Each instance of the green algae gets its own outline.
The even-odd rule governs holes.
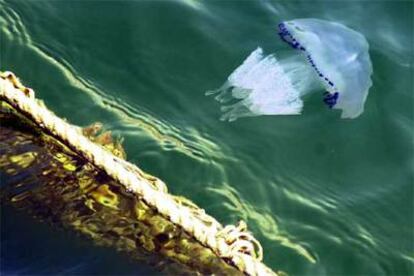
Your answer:
[[[136,195],[129,192],[121,185],[115,182],[103,172],[97,169],[52,137],[45,133],[3,104],[0,114],[0,169],[11,180],[1,188],[1,199],[5,204],[9,204],[18,209],[24,210],[40,220],[51,221],[52,225],[63,226],[69,230],[74,230],[92,239],[96,245],[107,246],[126,253],[133,258],[153,264],[164,273],[177,274],[214,274],[237,275],[242,274],[194,239],[180,227],[173,224],[167,219],[159,214]],[[125,157],[120,141],[114,141],[107,131],[100,134],[100,129],[93,125],[83,130],[84,134],[118,156]],[[197,205],[184,198],[178,196],[176,200],[195,209]],[[152,182],[156,184],[156,178],[140,172]]]

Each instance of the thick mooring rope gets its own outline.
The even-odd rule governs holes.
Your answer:
[[[277,275],[273,271],[262,263],[262,248],[260,244],[247,229],[246,224],[241,221],[237,226],[231,225],[224,227],[213,218],[209,216],[202,209],[196,210],[179,202],[171,195],[167,193],[164,182],[156,178],[149,180],[147,175],[134,165],[117,157],[88,139],[79,128],[71,125],[51,112],[39,101],[35,99],[35,95],[33,90],[22,85],[12,72],[0,72],[0,99],[6,102],[26,116],[40,127],[58,139],[70,148],[82,156],[95,166],[104,171],[115,180],[140,197],[148,204],[175,224],[181,227],[201,243],[212,250],[218,256],[248,275]]]

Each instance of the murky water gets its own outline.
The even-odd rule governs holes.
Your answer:
[[[15,1],[0,0],[0,69],[13,71],[44,100],[53,111],[75,124],[84,126],[99,120],[115,134],[123,137],[128,159],[168,183],[170,191],[190,198],[224,223],[233,223],[243,218],[264,247],[266,265],[293,275],[409,275],[414,273],[413,156],[413,3],[409,1],[241,1]],[[267,116],[241,119],[231,123],[218,121],[220,114],[218,102],[204,96],[205,91],[218,87],[235,68],[260,44],[272,49],[282,45],[274,30],[280,21],[303,17],[312,17],[340,22],[364,34],[369,43],[374,72],[373,82],[363,115],[354,120],[341,120],[338,113],[324,108],[319,94],[309,99],[302,116]],[[2,207],[1,272],[5,274],[155,274],[151,267],[129,261],[111,250],[95,247],[76,236],[33,219],[23,212]]]

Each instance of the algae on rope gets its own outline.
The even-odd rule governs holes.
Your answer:
[[[3,203],[28,212],[33,216],[82,233],[92,239],[97,245],[110,246],[127,253],[132,257],[155,265],[165,273],[176,274],[219,274],[238,275],[243,274],[201,244],[180,228],[159,214],[136,195],[126,191],[124,187],[114,181],[104,173],[98,170],[55,139],[44,132],[1,102],[0,119],[0,170],[5,173],[7,181],[2,187],[0,197]],[[119,143],[108,136],[100,141],[106,149],[113,151],[119,156],[125,156]],[[90,133],[92,139],[98,139],[99,133]],[[177,201],[183,201],[182,197],[177,197]],[[188,207],[193,204],[186,200]]]
[[[17,182],[25,181],[29,174],[30,188],[16,197],[11,195],[10,202],[18,202],[36,194],[30,190],[37,189],[39,180],[49,185],[62,184],[64,191],[69,190],[70,194],[57,195],[53,193],[39,196],[49,205],[51,198],[59,203],[67,203],[70,207],[77,198],[71,191],[86,187],[82,194],[90,195],[79,205],[84,205],[94,212],[101,212],[100,205],[119,211],[126,211],[129,217],[137,218],[152,226],[159,224],[157,219],[154,223],[153,218],[157,216],[171,226],[166,233],[157,231],[155,237],[161,239],[164,248],[157,246],[153,239],[154,233],[149,233],[149,238],[140,232],[129,239],[139,245],[147,251],[159,253],[198,272],[211,274],[216,269],[225,274],[278,275],[261,262],[263,254],[261,245],[247,229],[246,223],[240,221],[238,226],[232,225],[223,226],[217,221],[189,200],[168,194],[166,185],[160,179],[147,174],[137,167],[123,159],[125,154],[119,141],[113,142],[110,131],[98,134],[102,125],[96,124],[84,129],[69,124],[55,115],[40,101],[35,99],[33,90],[22,85],[12,72],[0,72],[0,93],[1,113],[5,114],[4,121],[11,115],[18,117],[21,121],[14,119],[6,125],[13,127],[14,123],[25,130],[29,129],[35,140],[24,143],[34,143],[41,148],[31,147],[30,151],[41,152],[42,146],[47,152],[47,157],[35,169],[27,167],[30,172],[18,176]],[[76,228],[96,239],[102,238],[101,233],[95,234],[101,227],[112,232],[113,225],[107,223],[108,216],[104,215],[94,219],[89,228]],[[16,165],[9,158],[0,162],[5,168],[5,172],[12,175],[22,169],[8,164]],[[52,173],[44,167],[52,167],[54,171],[57,163],[57,168],[71,174],[65,176]],[[43,200],[30,199],[28,203],[36,202],[31,209],[42,206]],[[129,196],[123,206],[118,194]],[[60,219],[60,212],[54,215],[53,221]],[[82,222],[76,221],[73,226],[83,225]],[[6,148],[13,144],[16,148],[20,144],[12,142]],[[132,220],[125,224],[136,226]],[[180,243],[169,243],[176,238]],[[180,229],[174,236],[169,235],[177,231],[173,229]],[[58,177],[58,181],[53,183],[53,177]],[[138,212],[127,212],[131,210],[141,209]],[[176,246],[183,246],[182,253]],[[49,193],[48,189],[41,189],[42,192]],[[56,160],[53,166],[49,159]],[[74,186],[66,184],[72,180]],[[144,205],[136,207],[138,201]],[[123,240],[118,238],[115,245]],[[6,134],[4,141],[10,140]],[[49,211],[46,215],[51,215],[54,211]],[[77,180],[85,177],[87,181]],[[24,150],[18,149],[20,155]],[[39,155],[35,160],[41,160]],[[47,176],[52,179],[42,179]],[[18,184],[20,190],[23,184]]]

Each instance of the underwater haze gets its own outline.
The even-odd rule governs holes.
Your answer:
[[[264,262],[274,270],[282,270],[291,275],[414,275],[414,160],[413,15],[414,5],[412,1],[153,1],[77,1],[0,0],[0,70],[11,70],[58,115],[79,126],[85,126],[100,121],[117,136],[123,137],[128,160],[166,182],[171,192],[191,199],[224,224],[233,224],[242,218],[264,247]],[[219,103],[204,95],[206,91],[219,87],[259,44],[269,51],[285,46],[277,34],[277,23],[298,18],[316,18],[341,23],[363,34],[367,38],[373,68],[372,85],[362,114],[356,119],[340,119],[340,111],[327,108],[322,102],[322,93],[310,96],[300,116],[264,116],[239,119],[232,123],[220,121]],[[157,275],[157,270],[147,264],[136,262],[110,248],[96,247],[70,232],[34,219],[30,215],[1,204],[1,275],[43,275],[54,274],[77,275]]]

